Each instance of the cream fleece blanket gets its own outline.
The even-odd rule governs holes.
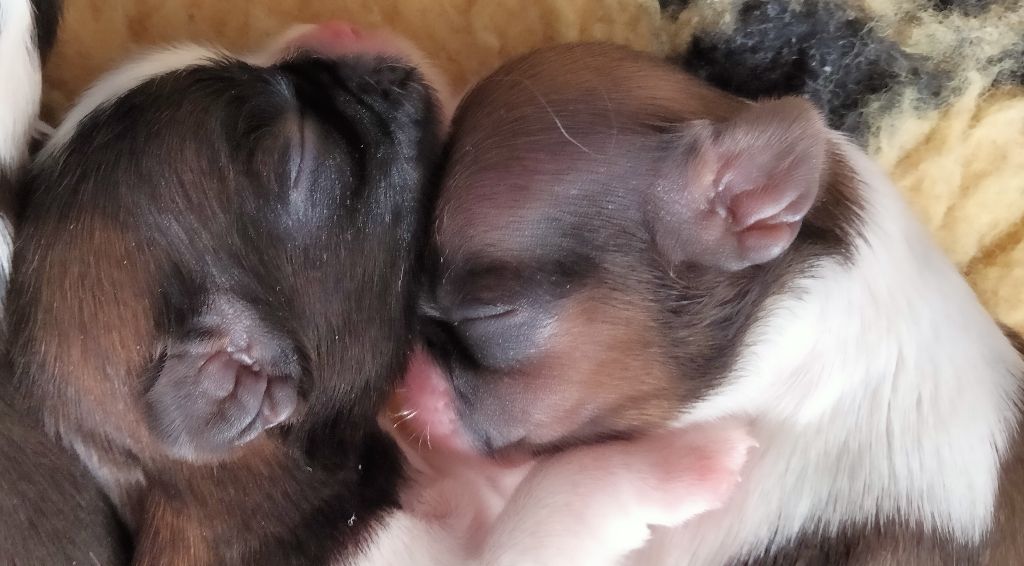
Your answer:
[[[949,255],[964,272],[986,306],[1001,320],[1024,332],[1024,48],[1024,3],[1017,0],[852,0],[841,6],[867,29],[942,72],[944,95],[926,95],[911,81],[872,95],[863,101],[865,134],[860,139],[890,173]],[[756,2],[732,0],[697,1],[651,0],[68,0],[58,45],[46,72],[45,115],[56,119],[88,83],[127,54],[153,44],[185,40],[209,41],[235,49],[256,45],[292,23],[340,18],[367,26],[389,26],[410,37],[445,69],[456,87],[465,86],[511,56],[542,45],[577,40],[609,40],[668,55],[688,49],[695,35],[726,37],[751,27],[742,12]],[[827,51],[835,26],[824,24],[814,49]],[[811,0],[776,0],[762,3],[767,13],[788,2],[797,8]]]

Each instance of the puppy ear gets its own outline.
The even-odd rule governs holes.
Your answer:
[[[168,340],[155,369],[155,378],[146,395],[149,418],[153,431],[173,456],[190,461],[216,461],[235,448],[252,440],[265,430],[286,421],[297,409],[299,368],[294,349],[288,340],[271,330],[242,302],[219,298],[206,307],[182,335]]]
[[[810,103],[798,98],[785,99],[753,105],[729,122],[713,124],[707,121],[690,122],[683,126],[676,144],[677,160],[669,165],[649,204],[653,234],[658,250],[671,263],[691,261],[727,270],[737,270],[771,261],[784,253],[795,239],[804,218],[816,200],[825,163],[828,130],[821,115]]]

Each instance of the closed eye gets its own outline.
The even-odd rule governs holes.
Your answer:
[[[466,350],[480,366],[494,370],[509,370],[540,352],[546,343],[552,331],[553,316],[549,313],[528,307],[511,307],[506,305],[475,308],[459,312],[460,318],[450,323],[455,335]]]
[[[456,310],[448,317],[451,322],[456,325],[462,322],[499,318],[513,315],[519,311],[518,307],[507,305],[481,305],[477,306],[465,307]]]
[[[420,314],[432,320],[454,325],[464,322],[498,318],[514,314],[520,310],[518,306],[503,304],[481,304],[446,308],[427,301],[422,301],[418,307]]]

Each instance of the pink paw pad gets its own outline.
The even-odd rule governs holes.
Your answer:
[[[699,514],[719,508],[726,503],[741,481],[741,472],[751,451],[757,444],[742,427],[727,426],[703,426],[664,432],[639,440],[642,458],[649,464],[652,481],[649,489],[644,492],[653,517],[652,524],[671,526],[679,524]]]

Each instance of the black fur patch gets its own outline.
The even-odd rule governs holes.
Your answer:
[[[659,7],[663,14],[673,17],[677,15],[691,5],[692,0],[659,0]]]
[[[36,41],[41,60],[45,62],[49,55],[55,43],[62,14],[62,0],[33,0],[33,6],[35,13]]]
[[[975,16],[983,14],[994,4],[993,0],[930,0],[931,7],[936,11],[945,12],[956,12],[970,16]]]
[[[997,55],[992,63],[996,66],[1002,68],[995,78],[994,85],[1020,86],[1024,86],[1024,39],[1014,45],[1009,49]]]
[[[96,564],[111,565],[126,564],[130,553],[130,543],[113,507],[82,466],[66,451],[42,433],[39,425],[16,411],[4,401],[0,401],[0,545],[4,564]],[[9,372],[4,368],[3,377],[9,379]]]

